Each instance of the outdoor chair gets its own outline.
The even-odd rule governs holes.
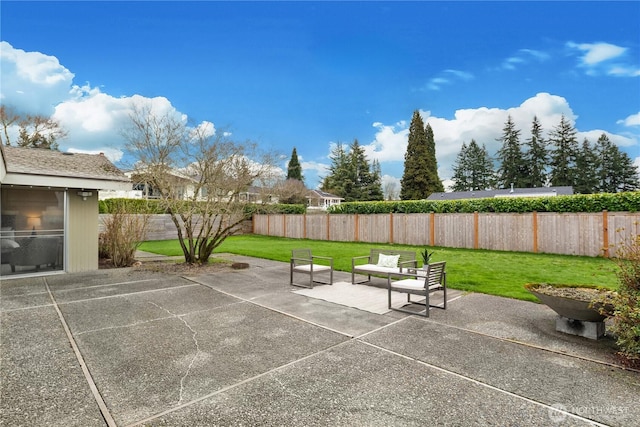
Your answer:
[[[445,262],[438,262],[427,265],[424,270],[415,269],[410,269],[410,273],[401,273],[400,275],[408,277],[404,279],[392,281],[390,273],[388,276],[388,308],[392,310],[399,311],[411,314],[418,314],[418,312],[409,310],[402,308],[410,304],[415,304],[425,306],[425,317],[429,317],[429,311],[430,307],[446,309],[447,299]],[[391,302],[392,291],[399,292],[407,294],[407,304],[399,308],[392,307]],[[435,305],[431,305],[429,301],[431,292],[443,291],[443,297],[444,301],[443,306]],[[425,303],[410,300],[412,295],[425,296]],[[397,276],[397,273],[392,276]]]
[[[290,262],[290,285],[312,288],[314,283],[326,284],[333,285],[333,258],[329,257],[319,256],[312,255],[311,249],[294,249],[292,252],[292,256]],[[309,275],[309,284],[294,283],[294,273],[303,273]],[[322,272],[329,272],[329,282],[321,281],[316,279],[315,275]],[[318,264],[316,260],[321,260],[323,264]]]

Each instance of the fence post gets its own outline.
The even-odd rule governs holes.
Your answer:
[[[306,239],[307,237],[307,222],[306,217],[307,217],[306,213],[304,214],[303,215],[303,238]]]
[[[283,232],[283,237],[287,237],[286,220],[286,214],[283,214],[282,218]]]
[[[429,245],[431,246],[435,246],[435,213],[431,211],[430,216],[430,229],[429,236],[430,240]]]
[[[609,253],[609,246],[608,225],[608,211],[604,209],[602,213],[603,217],[603,255],[605,258],[609,258],[610,254]]]
[[[478,249],[479,247],[479,214],[476,210],[474,213],[474,249]]]
[[[532,231],[533,243],[533,252],[536,253],[538,252],[538,226],[537,211],[533,211],[532,214],[532,225],[533,233]]]
[[[359,214],[356,213],[354,217],[354,241],[357,242],[359,241]]]
[[[327,234],[326,232],[327,237],[327,241],[330,241],[330,222],[329,215],[328,213],[326,214],[327,220],[326,218],[327,228]]]
[[[393,212],[390,212],[390,220],[389,218],[390,224],[390,232],[389,239],[391,244],[395,243],[394,242],[394,238],[393,229],[394,225],[393,220]]]
[[[271,236],[270,228],[270,224],[271,214],[268,214],[267,217],[267,235],[270,236]]]

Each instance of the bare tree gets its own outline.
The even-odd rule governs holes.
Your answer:
[[[274,159],[268,154],[258,153],[256,145],[248,142],[238,143],[229,140],[207,123],[192,128],[188,127],[184,118],[171,113],[157,114],[147,107],[135,107],[130,117],[131,125],[124,133],[127,140],[126,150],[136,161],[133,171],[158,193],[162,206],[170,215],[177,230],[178,238],[187,263],[207,263],[213,251],[228,237],[238,230],[242,222],[251,216],[246,201],[241,200],[240,194],[247,191],[250,186],[262,184],[272,178]]]
[[[288,178],[290,179],[283,180],[277,183],[274,190],[279,202],[285,204],[307,204],[307,200],[306,196],[308,195],[309,191],[303,182],[297,179]]]
[[[32,148],[41,148],[54,150],[58,149],[58,140],[63,139],[69,134],[57,121],[49,117],[38,115],[21,114],[17,112],[11,106],[0,105],[0,124],[2,127],[2,135],[0,135],[0,139],[4,145],[12,145],[9,129],[15,126],[18,126],[18,136],[15,142],[17,146]]]
[[[389,180],[384,184],[384,188],[385,200],[397,200],[399,197],[399,191],[398,191],[396,182]]]

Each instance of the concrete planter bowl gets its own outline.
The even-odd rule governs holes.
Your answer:
[[[526,289],[533,294],[543,303],[552,309],[561,316],[570,319],[593,322],[600,322],[609,316],[600,313],[600,308],[603,307],[603,303],[595,303],[591,306],[593,301],[607,295],[613,294],[613,291],[602,287],[583,285],[576,285],[554,284],[538,283],[540,284],[529,284],[525,285]],[[612,307],[605,305],[608,312]]]

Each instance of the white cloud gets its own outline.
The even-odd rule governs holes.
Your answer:
[[[175,109],[167,98],[161,97],[149,98],[138,95],[116,98],[86,84],[82,86],[73,85],[74,74],[60,64],[57,58],[37,52],[26,52],[20,49],[16,49],[7,42],[0,42],[0,98],[3,104],[15,108],[18,112],[50,116],[59,122],[68,133],[68,137],[59,141],[61,151],[93,153],[103,152],[111,161],[119,161],[123,156],[122,148],[125,142],[121,132],[127,125],[134,106],[148,107],[154,115],[174,114],[186,123],[187,116]],[[215,132],[215,126],[210,122],[204,122],[196,126],[210,133]],[[17,134],[17,128],[9,129],[10,134]]]
[[[448,85],[453,84],[457,81],[469,81],[474,79],[476,77],[474,75],[468,72],[452,69],[446,69],[441,72],[439,76],[434,77],[429,80],[425,86],[426,91],[427,90],[439,91],[444,85]]]
[[[502,66],[503,69],[512,70],[516,69],[516,65],[526,64],[533,61],[540,62],[544,62],[550,58],[549,54],[541,51],[530,49],[520,49],[517,53],[508,58],[503,61]]]
[[[70,98],[56,106],[53,116],[68,132],[68,137],[60,142],[60,148],[64,151],[71,147],[82,152],[106,152],[111,160],[120,160],[123,156],[122,148],[126,141],[120,132],[128,126],[130,115],[133,111],[133,106],[148,106],[151,112],[160,115],[167,113],[175,113],[184,119],[185,117],[172,106],[169,100],[163,97],[147,98],[139,95],[117,98],[101,92],[98,88],[91,88],[87,85],[83,87],[74,86],[70,92]]]
[[[74,74],[60,64],[57,58],[37,52],[26,52],[20,49],[16,49],[7,42],[0,41],[0,99],[4,105],[10,105],[20,112],[32,114],[51,115],[55,106],[68,98]]]
[[[638,142],[636,138],[617,134],[613,134],[609,132],[602,130],[597,129],[581,132],[577,132],[576,137],[580,145],[585,138],[589,140],[593,144],[599,139],[602,134],[604,134],[608,137],[610,141],[620,147],[631,147],[638,144]]]
[[[585,53],[581,58],[582,63],[587,66],[591,66],[622,56],[627,50],[627,48],[622,47],[607,43],[583,43],[579,44],[572,42],[568,42],[567,46]]]
[[[634,126],[640,126],[640,112],[637,113],[629,116],[622,120],[620,120],[616,122],[618,124],[622,124],[629,127]]]
[[[581,53],[579,66],[585,69],[588,75],[595,75],[604,74],[616,77],[636,77],[640,76],[640,68],[637,63],[633,64],[629,63],[626,57],[629,51],[629,48],[602,42],[596,43],[581,43],[567,42],[566,45],[571,51],[575,51]]]

